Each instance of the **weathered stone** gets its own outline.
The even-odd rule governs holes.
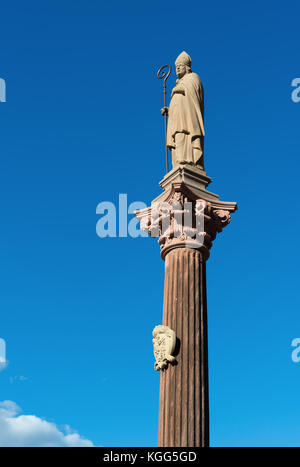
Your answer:
[[[174,331],[167,326],[159,325],[154,328],[153,333],[153,339],[154,353],[156,360],[154,367],[157,371],[167,368],[169,363],[174,363],[176,360],[173,355],[176,345],[176,335]]]

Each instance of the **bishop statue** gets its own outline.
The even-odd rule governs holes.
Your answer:
[[[168,115],[167,140],[167,146],[172,152],[172,161],[173,169],[183,164],[190,164],[198,167],[204,169],[203,153],[204,145],[204,96],[202,83],[198,75],[191,70],[191,58],[186,52],[182,52],[177,58],[175,62],[177,78],[176,85],[172,90],[169,108],[165,106],[161,111],[162,115]]]

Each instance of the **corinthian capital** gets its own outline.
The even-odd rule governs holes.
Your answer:
[[[226,203],[216,200],[210,200],[202,198],[198,198],[188,189],[184,183],[173,182],[171,190],[166,198],[158,202],[153,202],[150,207],[136,212],[135,215],[140,220],[142,230],[146,231],[151,237],[158,237],[158,242],[161,249],[161,255],[163,260],[168,252],[175,248],[194,248],[202,251],[206,260],[209,256],[209,251],[216,236],[230,221],[230,215],[236,208],[236,203]]]

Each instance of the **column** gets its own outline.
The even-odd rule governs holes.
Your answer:
[[[174,353],[176,363],[161,371],[160,382],[159,428],[159,446],[205,447],[209,445],[209,419],[208,386],[207,326],[206,283],[206,265],[202,253],[196,249],[186,248],[178,248],[170,251],[165,258],[165,277],[163,323],[175,331],[177,338],[176,349]]]

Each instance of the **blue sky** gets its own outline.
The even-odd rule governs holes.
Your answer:
[[[172,62],[183,49],[192,56],[193,70],[199,74],[205,89],[206,171],[214,179],[209,188],[226,201],[238,201],[239,209],[229,226],[216,241],[207,265],[210,380],[211,444],[215,446],[300,446],[299,403],[300,364],[291,362],[291,340],[300,336],[299,257],[299,239],[300,103],[293,103],[291,81],[299,76],[299,2],[203,2],[155,1],[150,2],[50,1],[14,1],[1,5],[1,58],[0,75],[7,83],[7,103],[0,103],[1,161],[0,303],[1,309],[0,337],[6,340],[8,367],[0,372],[1,400],[13,402],[2,407],[6,417],[17,417],[16,403],[26,416],[33,415],[59,428],[66,425],[97,446],[154,446],[157,441],[159,374],[153,371],[151,331],[162,319],[164,265],[155,239],[99,238],[96,234],[96,207],[102,200],[117,203],[119,193],[127,193],[129,203],[139,200],[148,203],[161,192],[158,183],[164,175],[163,121],[159,112],[163,103],[162,84],[154,77],[159,66]],[[168,93],[175,82],[174,67],[168,82]]]

